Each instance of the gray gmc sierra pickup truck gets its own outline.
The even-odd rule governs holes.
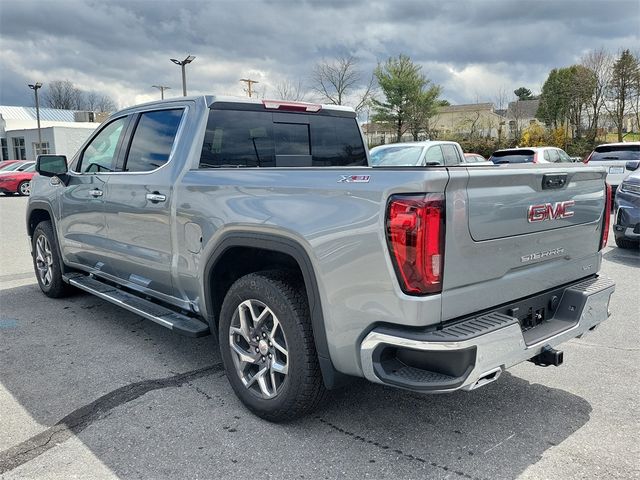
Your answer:
[[[579,165],[546,165],[462,166],[460,146],[428,155],[442,160],[422,167],[371,167],[354,111],[346,107],[206,96],[177,98],[129,108],[111,116],[87,141],[73,159],[52,155],[39,156],[26,218],[35,271],[41,290],[50,297],[61,297],[72,287],[82,289],[180,333],[193,336],[214,333],[231,386],[248,409],[273,422],[307,413],[322,400],[324,392],[356,377],[421,392],[469,391],[496,380],[505,369],[528,359],[539,365],[559,365],[563,360],[557,344],[586,333],[606,319],[614,282],[597,275],[609,227],[610,200],[603,169]]]

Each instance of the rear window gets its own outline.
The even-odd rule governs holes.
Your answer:
[[[367,161],[363,141],[355,118],[335,117],[323,115],[296,114],[255,111],[211,110],[207,124],[199,168],[252,167],[316,167],[323,166],[340,167],[367,166]]]
[[[506,150],[504,151],[494,152],[490,159],[493,163],[497,164],[504,163],[533,163],[535,154],[534,150]]]
[[[618,145],[616,146],[604,146],[596,147],[589,161],[618,161],[640,160],[640,145],[633,145],[623,146]]]

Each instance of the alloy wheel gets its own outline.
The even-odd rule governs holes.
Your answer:
[[[40,279],[43,285],[48,286],[51,284],[53,271],[53,261],[51,247],[49,242],[45,235],[41,235],[37,238],[36,245],[36,265]]]
[[[20,184],[19,188],[20,190],[20,194],[25,196],[29,196],[30,195],[31,185],[30,187],[30,182],[25,182],[21,184]]]
[[[263,399],[269,399],[275,397],[281,390],[288,375],[289,361],[288,349],[285,334],[277,317],[271,309],[261,301],[250,299],[242,302],[237,308],[232,319],[229,331],[229,344],[236,371],[244,386]]]

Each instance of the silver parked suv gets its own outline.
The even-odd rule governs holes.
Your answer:
[[[46,296],[61,297],[72,287],[82,289],[184,335],[215,335],[228,378],[236,394],[249,409],[268,420],[281,421],[306,413],[322,400],[324,392],[356,377],[421,392],[469,391],[496,380],[505,369],[528,359],[539,365],[559,365],[564,360],[558,344],[587,333],[608,317],[608,303],[615,284],[598,274],[609,225],[610,198],[605,187],[603,169],[581,165],[465,166],[451,160],[432,165],[371,168],[354,111],[345,107],[205,96],[177,98],[128,108],[111,116],[87,141],[72,159],[53,155],[39,156],[26,218],[38,283]],[[462,154],[457,144],[451,144],[456,157]]]

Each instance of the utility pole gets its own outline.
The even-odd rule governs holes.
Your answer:
[[[241,82],[245,82],[247,85],[247,92],[249,97],[252,97],[252,85],[255,84],[259,83],[258,81],[250,79],[240,79]]]
[[[37,117],[38,141],[38,150],[34,153],[38,154],[38,151],[42,151],[41,125],[40,122],[39,104],[38,91],[42,86],[42,83],[38,82],[38,83],[28,85],[30,89],[34,90],[35,98],[36,113]]]
[[[161,98],[163,101],[164,97],[164,91],[172,88],[168,86],[156,85],[152,85],[153,88],[156,88],[160,90],[161,94]]]
[[[184,60],[180,61],[176,59],[169,59],[175,64],[181,66],[182,74],[182,76],[183,96],[187,96],[185,66],[193,61],[196,57],[191,55],[188,55]]]

